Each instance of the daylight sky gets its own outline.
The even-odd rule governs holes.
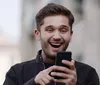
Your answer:
[[[1,32],[6,35],[7,35],[11,43],[12,42],[13,43],[14,41],[14,43],[18,42],[18,41],[20,34],[20,21],[21,7],[20,9],[21,5],[20,7],[21,2],[20,1],[22,0],[0,0],[0,32],[1,30],[0,34]]]

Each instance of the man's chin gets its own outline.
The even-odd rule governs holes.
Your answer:
[[[61,49],[53,49],[52,52],[53,54],[57,54],[59,52],[64,50]]]
[[[50,54],[54,57],[58,56],[57,55],[57,53],[58,51],[54,52],[53,52]]]

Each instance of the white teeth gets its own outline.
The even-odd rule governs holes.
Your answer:
[[[54,45],[62,45],[60,44],[51,44]]]
[[[50,44],[52,47],[57,48],[61,46],[61,44]]]

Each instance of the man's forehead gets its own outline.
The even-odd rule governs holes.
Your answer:
[[[55,15],[57,16],[49,16],[45,18],[44,18],[42,26],[43,25],[47,26],[45,27],[50,26],[65,26],[70,27],[68,18],[65,16],[59,15]]]

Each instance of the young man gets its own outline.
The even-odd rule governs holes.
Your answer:
[[[30,61],[17,64],[11,67],[11,69],[7,72],[6,77],[4,84],[5,85],[99,85],[99,79],[95,69],[85,64],[78,62],[74,60],[71,60],[71,62],[66,60],[62,60],[62,63],[71,68],[69,68],[61,66],[56,66],[55,63],[56,58],[59,51],[66,51],[67,48],[71,40],[73,32],[72,30],[72,26],[74,22],[74,18],[71,12],[66,8],[61,5],[50,3],[44,7],[37,13],[36,18],[37,29],[34,32],[37,39],[40,40],[42,49],[38,53],[36,59]],[[55,76],[62,77],[61,79],[55,79],[54,75]],[[59,72],[55,72],[54,70],[61,71]]]

